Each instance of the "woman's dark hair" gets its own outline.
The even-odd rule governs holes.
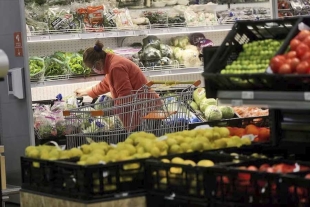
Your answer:
[[[94,47],[91,47],[85,50],[83,56],[83,61],[86,65],[90,67],[96,63],[97,61],[104,60],[106,55],[106,53],[103,49],[104,46],[103,43],[98,40],[97,40]]]

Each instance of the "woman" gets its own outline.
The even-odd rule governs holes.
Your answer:
[[[103,50],[103,44],[99,41],[97,41],[94,47],[88,48],[83,55],[83,61],[86,66],[92,69],[95,73],[104,75],[105,77],[100,83],[92,87],[84,89],[77,89],[75,92],[78,97],[87,96],[94,98],[106,93],[111,92],[112,98],[116,99],[114,105],[120,105],[119,109],[114,113],[118,114],[123,123],[124,127],[128,130],[137,130],[137,128],[141,123],[141,116],[147,115],[142,110],[141,105],[129,106],[125,107],[121,105],[129,104],[134,100],[124,97],[132,95],[132,91],[139,90],[143,86],[148,83],[148,81],[138,66],[128,59],[113,54],[107,53]],[[151,104],[153,108],[161,105],[158,94],[150,91],[147,96],[143,97],[149,99],[157,99],[157,101],[149,102],[149,107]],[[118,99],[116,98],[123,98],[124,99]],[[132,119],[132,113],[133,115],[133,122]]]

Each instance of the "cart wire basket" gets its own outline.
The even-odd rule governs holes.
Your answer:
[[[199,79],[198,81],[171,81],[167,82],[163,81],[152,81],[143,86],[138,90],[132,91],[130,95],[113,99],[108,99],[98,103],[63,112],[66,122],[66,129],[67,149],[77,147],[93,141],[98,142],[106,142],[110,144],[116,144],[123,141],[132,133],[138,131],[143,131],[154,134],[157,136],[161,136],[167,133],[188,129],[190,114],[188,107],[193,99],[193,90],[202,83]],[[177,87],[182,90],[160,96],[154,91],[160,89],[168,89],[171,87]]]

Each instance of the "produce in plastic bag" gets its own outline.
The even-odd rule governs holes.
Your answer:
[[[95,110],[104,110],[102,109],[113,107],[113,102],[111,97],[106,95],[103,95],[99,97],[95,103],[95,107],[94,105]]]
[[[29,63],[30,77],[33,78],[42,78],[43,74],[44,76],[45,68],[45,63],[43,58],[37,57],[30,57],[29,59]]]
[[[59,136],[63,136],[68,134],[66,123],[65,119],[63,115],[63,111],[60,110],[56,111],[52,112],[52,113],[55,118],[55,123],[56,121],[55,127],[56,125],[57,135]]]
[[[47,57],[48,58],[45,58],[46,69],[45,72],[45,76],[53,76],[64,75],[68,73],[69,68],[66,62],[63,62],[55,58],[51,58]]]
[[[168,23],[168,17],[167,12],[163,11],[144,11],[143,14],[143,16],[147,18],[150,22],[150,24],[152,24],[167,25]]]
[[[43,114],[35,118],[34,127],[38,132],[38,134],[40,137],[41,138],[48,138],[52,136],[57,136],[56,121],[55,117],[54,117],[51,115],[45,115]]]
[[[200,59],[199,58],[199,53],[198,48],[192,45],[188,45],[184,51],[183,52],[182,58],[184,62],[183,62],[186,67],[198,67],[202,65],[202,63]]]
[[[43,32],[47,30],[48,30],[48,22],[46,17],[44,13],[45,7],[41,6],[36,5],[38,4],[32,3],[25,6],[25,15],[26,23],[30,32]]]
[[[179,47],[183,49],[185,49],[186,46],[189,45],[189,38],[186,36],[177,36],[179,37],[175,37],[171,38],[171,45],[175,47]]]
[[[81,28],[80,21],[77,19],[75,19],[69,7],[62,7],[56,6],[58,7],[52,7],[48,9],[49,27],[50,30],[59,30],[65,32],[66,32],[73,29],[79,29]]]
[[[160,50],[157,49],[150,46],[148,47],[146,47],[143,51],[143,60],[159,60],[161,59],[161,55]]]
[[[74,53],[70,58],[68,63],[70,70],[71,73],[75,75],[89,75],[91,73],[91,69],[85,66],[83,62],[83,57],[77,53]]]
[[[113,11],[115,15],[115,20],[117,28],[122,29],[132,29],[134,25],[133,23],[128,9],[113,9]]]
[[[152,47],[158,50],[160,49],[160,44],[161,42],[159,38],[155,36],[149,36],[147,37],[142,40],[143,44],[143,48],[150,47]]]
[[[161,44],[160,45],[160,49],[162,57],[166,57],[171,58],[173,57],[173,53],[172,49],[169,45]]]

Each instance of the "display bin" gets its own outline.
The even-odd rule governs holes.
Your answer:
[[[194,129],[198,126],[204,125],[208,125],[211,127],[219,126],[222,127],[233,127],[244,128],[248,125],[252,124],[257,126],[258,127],[269,127],[269,116],[260,116],[258,117],[252,117],[240,118],[224,119],[217,121],[213,121],[197,123],[193,123],[189,125],[189,130]]]
[[[223,168],[218,168],[213,171],[213,176],[214,182],[208,184],[213,188],[214,192],[212,198],[215,202],[219,201],[220,202],[250,204],[253,206],[287,206],[287,201],[283,193],[282,182],[282,173],[270,173],[263,171],[252,171],[240,169],[239,167],[245,167],[254,166],[258,168],[263,164],[267,164],[271,166],[275,164],[283,164],[273,169],[277,171],[281,169],[285,173],[290,174],[294,174],[293,170],[296,163],[297,162],[300,167],[300,171],[308,171],[310,168],[310,163],[300,162],[293,160],[276,159],[272,160],[268,159],[259,159],[255,160],[243,161],[242,163],[232,164]],[[294,166],[292,167],[287,167],[287,165]]]
[[[55,161],[51,161],[31,158],[21,157],[21,161],[22,187],[24,189],[38,191],[38,192],[53,193],[53,185],[57,185],[57,183],[61,181],[56,178],[57,173],[58,175],[58,170],[55,166]]]
[[[210,202],[209,198],[214,188],[212,185],[214,177],[213,174],[213,167],[194,167],[190,165],[171,163],[165,163],[160,160],[150,159],[146,161],[146,177],[147,181],[146,186],[147,192],[161,194],[163,198],[171,195],[182,198],[192,201],[192,199],[197,199],[201,202]],[[212,153],[206,152],[201,153],[191,154],[181,157],[185,160],[190,160],[197,163],[201,160],[209,160],[213,161],[215,165],[225,165],[233,162],[234,157]]]
[[[282,184],[283,194],[284,195],[286,199],[286,203],[291,206],[295,206],[306,207],[310,206],[310,181],[309,177],[310,171],[306,172],[295,173],[294,175],[287,175],[283,176],[282,180]],[[304,177],[307,176],[307,178]]]
[[[271,90],[300,90],[300,77],[295,75],[287,75],[287,81],[282,75],[264,74],[220,74],[221,70],[238,58],[239,53],[243,50],[242,48],[243,44],[258,40],[273,39],[284,40],[283,44],[277,53],[278,54],[285,51],[290,39],[293,35],[293,31],[298,28],[298,24],[302,21],[309,21],[304,18],[287,18],[283,19],[266,20],[252,21],[240,21],[236,22],[226,37],[221,45],[216,51],[212,58],[206,66],[205,64],[203,76],[205,79],[206,92],[208,98],[212,98],[216,97],[216,90]],[[295,81],[299,79],[299,83]]]

